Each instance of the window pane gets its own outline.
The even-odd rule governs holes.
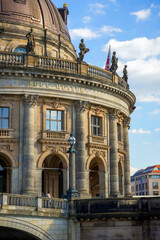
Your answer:
[[[57,122],[55,121],[51,121],[51,131],[57,131]]]
[[[52,119],[56,120],[57,118],[57,111],[51,111],[51,119]]]
[[[61,120],[61,111],[58,111],[58,120]]]
[[[1,123],[2,123],[0,118],[0,130],[2,127]]]
[[[61,128],[61,122],[58,122],[58,131],[59,131],[63,130]]]
[[[0,108],[0,117],[2,117],[2,108]]]
[[[49,119],[50,119],[50,110],[47,110],[46,113],[46,118]]]
[[[9,123],[8,119],[3,119],[2,125],[2,129],[8,129],[9,125],[8,123]]]
[[[3,117],[8,117],[9,115],[9,109],[7,108],[3,108]]]
[[[17,47],[14,51],[14,53],[22,53],[26,54],[26,49],[21,47]]]
[[[47,120],[46,123],[46,130],[50,130],[50,121]]]

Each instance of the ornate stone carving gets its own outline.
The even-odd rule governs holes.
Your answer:
[[[14,2],[22,4],[26,4],[26,0],[14,0]]]
[[[59,98],[55,98],[54,100],[53,98],[53,106],[54,108],[58,109],[61,105]]]
[[[75,101],[75,107],[77,112],[84,112],[87,108],[88,110],[89,102],[85,101],[78,100],[80,101]]]
[[[120,111],[117,109],[111,109],[110,108],[109,113],[110,118],[114,118],[112,119],[117,120],[118,116],[120,115]]]
[[[124,127],[127,127],[129,129],[130,128],[130,124],[131,118],[129,117],[125,117],[123,123]]]
[[[24,95],[23,98],[23,103],[26,105],[30,105],[28,106],[33,107],[37,104],[38,96],[39,95]]]

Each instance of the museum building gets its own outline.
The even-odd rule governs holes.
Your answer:
[[[105,198],[131,195],[130,180],[129,139],[128,132],[130,121],[130,115],[134,109],[135,96],[129,89],[128,83],[115,72],[108,71],[88,64],[77,56],[75,49],[71,42],[70,36],[67,27],[67,16],[69,12],[66,4],[61,8],[57,9],[53,3],[49,0],[0,0],[0,192],[16,194],[31,194],[41,197],[50,192],[54,198],[63,198],[69,188],[69,156],[67,152],[69,148],[68,139],[71,133],[76,138],[75,155],[76,167],[72,174],[75,176],[75,187],[78,191],[81,198]]]

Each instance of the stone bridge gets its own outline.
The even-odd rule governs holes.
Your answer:
[[[122,198],[117,199],[113,198],[105,199],[89,199],[83,200],[79,199],[68,202],[66,199],[56,199],[33,197],[25,195],[1,194],[0,197],[0,224],[1,240],[7,239],[28,240],[41,240],[85,240],[83,239],[92,240],[160,240],[160,197]]]

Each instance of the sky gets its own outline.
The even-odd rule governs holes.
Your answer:
[[[156,164],[160,164],[160,1],[158,0],[82,0],[67,0],[69,12],[68,21],[68,27],[73,44],[78,54],[80,38],[84,38],[86,46],[90,51],[85,56],[85,61],[89,64],[104,68],[107,57],[109,44],[111,47],[111,52],[115,51],[118,58],[118,74],[122,77],[123,66],[127,63],[128,70],[130,90],[136,95],[136,109],[131,115],[130,134],[130,149],[131,175],[138,169],[145,168]],[[52,0],[57,7],[62,7],[64,2],[61,0]]]

